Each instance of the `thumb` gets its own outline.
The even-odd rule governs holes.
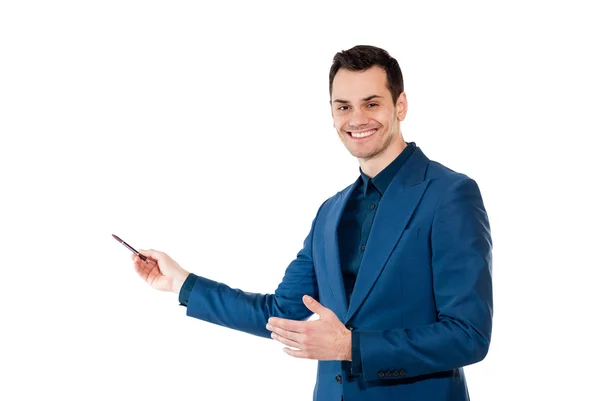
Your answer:
[[[317,301],[315,299],[308,295],[304,295],[303,297],[303,301],[307,308],[314,313],[318,314],[319,316],[323,317],[324,314],[328,313],[329,309],[323,306]]]
[[[163,253],[152,249],[146,250],[148,249],[138,249],[138,252],[143,255],[146,256],[150,257],[156,260],[162,259],[161,254]]]

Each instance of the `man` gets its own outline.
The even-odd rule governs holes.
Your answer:
[[[486,356],[491,338],[492,316],[492,243],[488,219],[477,184],[470,178],[429,160],[415,143],[406,143],[399,128],[407,113],[407,103],[400,66],[385,50],[370,46],[357,46],[335,54],[330,73],[331,112],[337,133],[349,152],[358,159],[360,176],[354,183],[325,201],[318,210],[302,249],[287,268],[281,283],[272,295],[247,293],[187,272],[166,254],[152,250],[140,250],[151,259],[149,264],[132,254],[136,271],[154,288],[178,293],[180,303],[187,306],[187,315],[234,329],[277,340],[286,346],[285,351],[293,357],[318,359],[318,371],[313,400],[379,401],[386,400],[469,400],[462,367],[480,361]],[[319,320],[306,321],[314,312]]]

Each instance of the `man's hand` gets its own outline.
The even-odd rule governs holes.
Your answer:
[[[287,354],[295,357],[322,360],[351,360],[351,331],[346,328],[337,317],[334,312],[325,307],[308,295],[304,295],[303,301],[308,309],[320,316],[320,320],[306,321],[297,321],[279,318],[271,317],[266,328],[272,332],[272,338],[288,346],[283,349]],[[287,347],[298,348],[296,350]]]
[[[139,249],[138,251],[143,255],[147,257],[147,263],[133,253],[131,257],[134,262],[134,267],[137,273],[153,288],[163,291],[170,291],[175,293],[179,293],[182,286],[189,273],[185,270],[175,261],[165,253],[154,250],[145,250]]]

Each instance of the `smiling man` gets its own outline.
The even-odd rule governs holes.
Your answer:
[[[132,254],[136,271],[154,288],[179,293],[179,302],[187,307],[187,315],[223,326],[279,341],[290,356],[319,360],[314,400],[378,401],[387,400],[469,400],[469,395],[462,367],[483,360],[489,348],[492,326],[492,242],[488,218],[477,183],[469,177],[428,159],[416,143],[406,143],[399,128],[407,113],[407,103],[400,66],[385,50],[371,46],[357,46],[335,54],[330,72],[331,113],[337,133],[343,144],[359,163],[359,175],[356,181],[324,202],[317,212],[303,247],[287,268],[281,283],[272,295],[248,293],[188,272],[166,254],[155,250],[139,250],[150,259],[147,263]],[[320,319],[306,321],[314,313]]]
[[[395,71],[398,77],[392,87],[388,87],[386,70],[379,66],[375,65],[365,70],[356,71],[343,68],[333,73],[331,78],[332,113],[334,124],[340,138],[351,154],[359,160],[361,171],[370,177],[374,177],[397,157],[406,146],[400,131],[400,121],[404,120],[407,108],[406,96],[403,91],[403,84],[399,67]],[[369,93],[374,93],[365,97],[359,97]]]

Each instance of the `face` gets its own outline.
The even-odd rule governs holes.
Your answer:
[[[391,93],[387,87],[387,77],[384,69],[376,65],[364,71],[352,71],[345,69],[340,69],[335,76],[332,85],[331,103],[334,126],[341,140],[350,153],[362,161],[367,161],[384,155],[396,149],[404,142],[400,132],[400,121],[404,120],[407,108],[406,97],[404,92],[399,96],[398,101],[394,104]]]

